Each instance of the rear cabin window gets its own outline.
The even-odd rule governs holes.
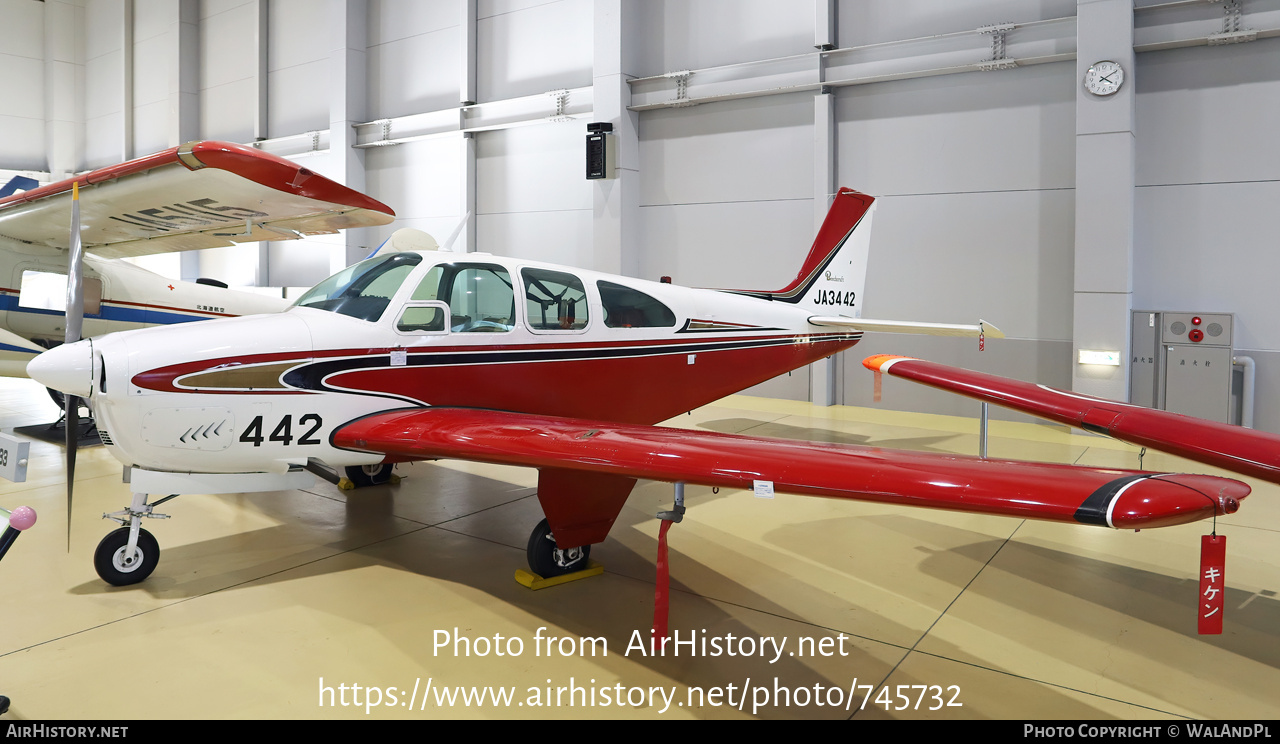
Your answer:
[[[449,305],[451,316],[448,324],[451,331],[461,333],[510,331],[515,325],[515,302],[513,285],[506,269],[498,265],[488,264],[445,264],[432,267],[413,293],[410,301],[444,301]]]
[[[605,313],[605,326],[612,328],[629,328],[670,327],[676,325],[676,318],[673,312],[665,305],[651,296],[629,287],[605,281],[597,283]]]
[[[527,321],[530,329],[537,331],[575,331],[584,329],[588,323],[588,306],[584,287],[579,277],[566,273],[542,269],[524,268],[521,272],[525,292]]]

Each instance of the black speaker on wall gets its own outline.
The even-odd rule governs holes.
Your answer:
[[[611,123],[605,122],[592,122],[587,125],[588,132],[586,142],[586,179],[591,180],[606,179],[614,177],[614,155],[615,147],[613,138],[611,134],[613,127]]]

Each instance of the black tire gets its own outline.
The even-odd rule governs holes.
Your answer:
[[[558,549],[548,525],[547,519],[543,519],[534,529],[530,537],[527,548],[527,558],[530,569],[536,574],[544,578],[548,578],[582,570],[588,567],[591,546],[587,545],[562,551]]]
[[[65,396],[62,392],[49,388],[45,388],[50,398],[53,401],[60,411],[65,412],[66,405],[65,400]],[[88,415],[79,414],[82,422],[93,417],[93,413],[86,403],[85,399],[80,398],[80,409],[88,410]]]
[[[393,463],[359,466],[349,466],[344,468],[345,476],[358,488],[384,484],[390,481],[394,468]]]
[[[137,548],[141,555],[131,566],[122,565],[123,552],[128,543],[130,528],[122,527],[105,536],[96,549],[94,557],[95,570],[102,579],[113,586],[125,586],[138,583],[149,577],[158,564],[160,552],[157,541],[146,529],[140,530]]]

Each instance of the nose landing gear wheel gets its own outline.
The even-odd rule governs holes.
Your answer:
[[[132,560],[125,558],[130,529],[126,527],[121,527],[105,536],[96,549],[94,557],[94,565],[99,576],[108,583],[115,586],[124,586],[138,583],[148,578],[157,566],[160,552],[157,541],[146,529],[140,530],[135,554]]]
[[[344,467],[344,472],[346,477],[355,487],[360,488],[368,486],[385,484],[390,481],[394,468],[394,463]]]
[[[527,549],[527,559],[531,570],[540,577],[547,578],[562,575],[586,569],[589,563],[590,545],[561,550],[556,544],[545,518],[535,528],[531,534]]]

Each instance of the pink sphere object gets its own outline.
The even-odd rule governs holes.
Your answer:
[[[14,509],[11,513],[9,521],[10,526],[20,531],[26,530],[35,524],[37,517],[35,510],[27,506],[21,506]]]

